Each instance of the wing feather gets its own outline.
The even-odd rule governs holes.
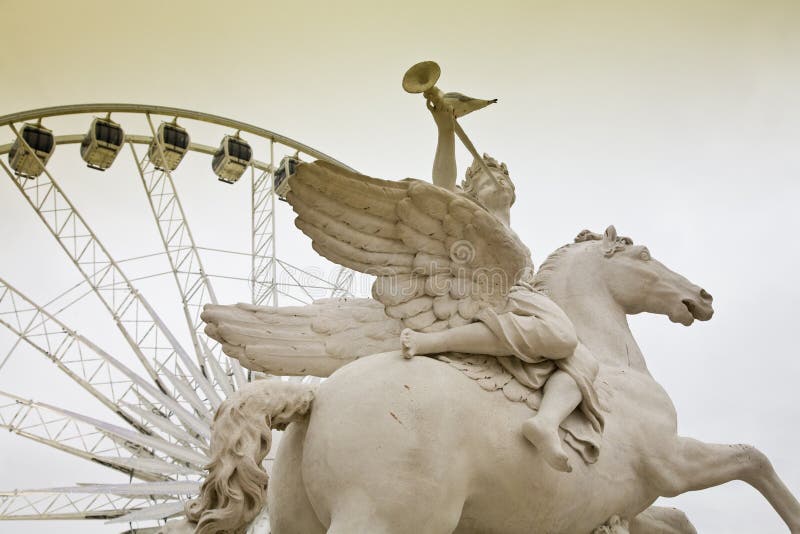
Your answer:
[[[221,343],[226,354],[237,359],[247,368],[273,374],[290,374],[326,376],[350,361],[370,354],[400,349],[399,336],[403,326],[401,321],[386,315],[383,304],[371,299],[322,299],[310,305],[298,307],[263,307],[244,304],[234,305],[206,305],[201,317],[206,323],[206,333]]]
[[[431,309],[433,305],[433,298],[426,295],[408,301],[395,306],[386,306],[386,312],[389,317],[404,319],[414,316]]]
[[[429,293],[426,291],[427,281],[431,278],[412,273],[406,273],[395,276],[381,276],[377,277],[372,287],[372,294],[373,298],[387,306],[394,306]]]
[[[298,218],[295,225],[316,243],[340,257],[349,258],[354,262],[372,266],[385,267],[407,267],[409,272],[414,262],[414,255],[407,250],[403,252],[387,251],[368,251],[369,239],[364,239],[357,245],[351,244],[356,242],[357,236],[353,235],[350,242],[344,241],[329,233],[327,228],[321,228],[306,220]],[[398,273],[403,271],[398,269]]]
[[[370,183],[378,184],[382,187],[389,189],[407,190],[408,186],[406,182],[402,181],[384,180],[365,176],[358,173],[329,162],[322,160],[316,160],[314,164],[338,177],[351,179],[360,182],[366,181]]]
[[[421,331],[425,333],[434,332],[438,332],[449,329],[449,325],[448,321],[439,320],[428,326],[421,329]]]
[[[405,273],[411,273],[411,267],[377,266],[352,260],[337,253],[316,242],[312,242],[312,247],[317,253],[335,263],[357,271],[371,274],[378,277],[390,277]]]
[[[433,298],[433,307],[434,313],[439,319],[446,320],[458,312],[458,301],[452,298],[448,295],[443,295]]]
[[[294,197],[295,206],[306,206],[311,210],[318,210],[334,218],[345,222],[355,229],[368,235],[375,235],[388,238],[397,238],[395,225],[387,224],[387,220],[378,216],[355,209],[343,203],[331,199],[321,194],[309,186],[302,183],[293,183]]]
[[[356,179],[342,173],[336,172],[316,164],[301,165],[304,167],[302,182],[307,184],[327,198],[333,198],[351,207],[382,218],[393,221],[397,221],[396,203],[407,196],[406,188],[396,188],[397,182],[386,181],[373,178],[363,179]],[[286,196],[291,205],[297,194],[290,191]],[[299,178],[299,169],[298,174],[295,178]]]
[[[433,255],[421,252],[413,258],[413,272],[419,275],[430,276],[451,272],[452,263],[449,257]]]
[[[408,248],[434,255],[446,256],[448,253],[444,243],[440,240],[433,238],[418,231],[402,222],[396,224],[397,231],[397,235]]]
[[[412,200],[408,197],[399,201],[396,206],[398,216],[399,220],[419,232],[432,238],[440,241],[444,240],[446,236],[441,219],[437,219],[425,213],[416,206]]]
[[[405,318],[403,322],[405,326],[414,330],[421,331],[430,326],[438,320],[431,309],[411,317]]]
[[[422,182],[411,182],[408,191],[409,197],[421,212],[425,213],[438,220],[443,221],[448,212],[448,207],[453,198],[449,192],[441,188]]]
[[[452,273],[438,273],[430,276],[425,277],[424,290],[426,294],[436,297],[449,294],[452,284],[455,279]]]
[[[335,240],[343,242],[370,252],[398,253],[402,254],[408,252],[408,247],[400,240],[378,236],[374,234],[370,235],[343,222],[339,219],[332,217],[323,211],[311,207],[299,200],[295,200],[294,207],[298,215],[298,221],[303,221],[316,227]]]

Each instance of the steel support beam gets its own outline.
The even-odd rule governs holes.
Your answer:
[[[273,176],[272,172],[265,171],[258,174],[251,167],[251,249],[252,253],[251,272],[251,296],[252,304],[278,306],[276,249],[275,232],[275,196],[273,190]],[[270,165],[272,169],[274,155],[273,150],[273,143],[270,143]]]

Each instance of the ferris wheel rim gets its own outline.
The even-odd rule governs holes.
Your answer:
[[[325,160],[351,171],[357,172],[342,162],[312,147],[276,132],[248,123],[213,114],[180,108],[143,104],[119,103],[87,103],[56,106],[33,109],[0,116],[0,127],[20,122],[51,117],[97,113],[123,113],[160,115],[200,121],[239,130],[292,148],[315,158]]]

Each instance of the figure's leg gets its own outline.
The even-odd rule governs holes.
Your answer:
[[[632,519],[629,523],[630,534],[697,534],[697,531],[684,512],[675,508],[667,507],[651,506]]]
[[[435,354],[449,352],[460,352],[476,354],[483,354],[493,356],[510,356],[509,352],[490,329],[484,324],[480,322],[475,322],[467,325],[452,328],[438,332],[422,333],[406,328],[401,334],[401,339],[404,356],[408,358],[418,355]]]
[[[646,466],[648,475],[655,484],[658,492],[663,496],[675,496],[686,492],[704,489],[720,485],[733,480],[742,480],[757,489],[769,502],[786,523],[793,534],[800,534],[800,504],[777,475],[768,458],[755,447],[748,445],[731,445],[709,444],[688,438],[678,437],[672,449],[666,454],[648,456]]]
[[[527,439],[535,445],[549,465],[555,469],[564,472],[572,472],[569,460],[562,446],[558,430],[560,425],[566,418],[580,403],[582,399],[582,395],[575,381],[566,372],[558,370],[549,377],[543,389],[543,397],[538,413],[533,417],[523,423],[522,432]]]

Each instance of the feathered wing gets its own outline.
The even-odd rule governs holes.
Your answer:
[[[248,369],[278,375],[302,375],[327,376],[340,367],[353,360],[366,355],[400,349],[399,335],[402,328],[401,322],[386,315],[383,305],[372,299],[337,299],[320,299],[307,306],[265,307],[246,304],[226,305],[206,305],[201,318],[207,323],[206,333],[221,343],[224,353],[239,360]]]
[[[364,176],[325,162],[319,161],[299,165],[286,198],[297,214],[296,225],[312,239],[312,246],[321,255],[338,264],[376,276],[372,296],[385,306],[386,315],[417,331],[438,331],[472,322],[480,309],[489,306],[499,310],[505,306],[509,289],[519,280],[530,266],[530,252],[514,233],[486,210],[467,197],[419,180],[388,181]]]

